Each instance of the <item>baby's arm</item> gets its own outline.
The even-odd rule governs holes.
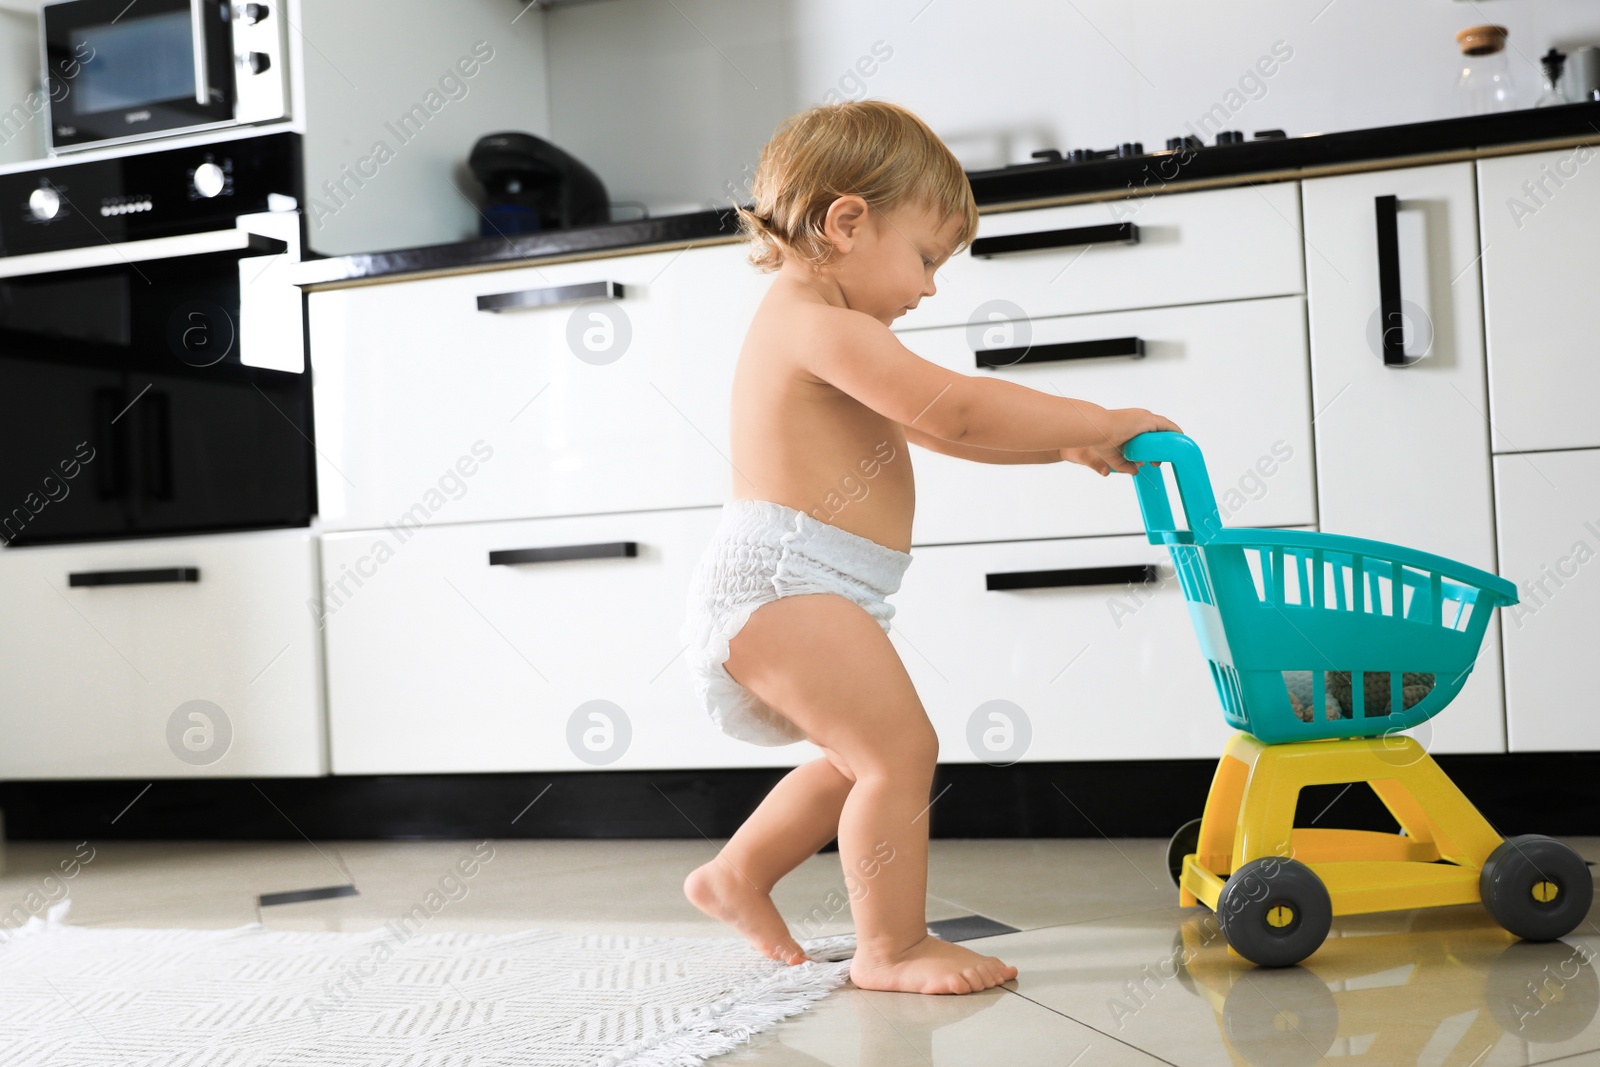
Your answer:
[[[920,357],[905,347],[884,324],[861,312],[835,308],[815,308],[806,329],[811,341],[803,350],[807,369],[874,411],[910,429],[965,446],[1028,453],[1092,447],[1114,451],[1131,436],[1147,430],[1178,429],[1167,420],[1141,409],[1108,410],[1089,401],[1057,396],[1001,379],[963,375]],[[1116,455],[1117,470],[1137,469]]]
[[[1059,462],[1065,458],[1060,449],[1048,450],[1015,450],[988,448],[948,441],[908,426],[903,428],[907,442],[918,445],[928,450],[977,462],[1007,464]]]

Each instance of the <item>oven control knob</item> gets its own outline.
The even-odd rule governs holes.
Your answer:
[[[245,22],[252,25],[259,23],[267,17],[268,11],[267,5],[262,3],[244,3],[239,9],[240,15]]]
[[[245,55],[244,60],[245,64],[253,74],[262,74],[271,67],[271,59],[268,53],[253,51]]]
[[[221,192],[225,185],[225,174],[221,167],[212,162],[205,162],[195,168],[192,181],[195,192],[203,198],[213,198]]]
[[[35,219],[41,221],[50,221],[58,215],[61,205],[61,198],[55,189],[45,186],[33,190],[29,196],[28,207],[31,216]]]

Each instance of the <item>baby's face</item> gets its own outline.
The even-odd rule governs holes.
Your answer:
[[[931,207],[903,203],[885,211],[868,211],[871,239],[858,242],[841,264],[839,279],[852,308],[864,311],[888,325],[919,303],[923,297],[935,295],[934,273],[950,258],[962,220],[957,214],[942,219]]]

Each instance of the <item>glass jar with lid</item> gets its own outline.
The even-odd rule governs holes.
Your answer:
[[[1458,76],[1456,93],[1459,112],[1468,115],[1514,110],[1518,105],[1517,93],[1504,50],[1508,29],[1497,25],[1481,25],[1461,30],[1456,36],[1462,55],[1462,66]]]

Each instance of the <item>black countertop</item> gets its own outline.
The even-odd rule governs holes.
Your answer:
[[[1545,144],[1600,142],[1600,101],[1351,131],[1166,150],[1123,158],[1023,164],[968,174],[979,207],[1151,194],[1266,177],[1278,180],[1365,166],[1409,164],[1524,146],[1527,151]],[[307,260],[296,269],[297,283],[311,289],[380,280],[502,268],[550,258],[563,258],[731,238],[738,222],[731,207],[633,221]]]

